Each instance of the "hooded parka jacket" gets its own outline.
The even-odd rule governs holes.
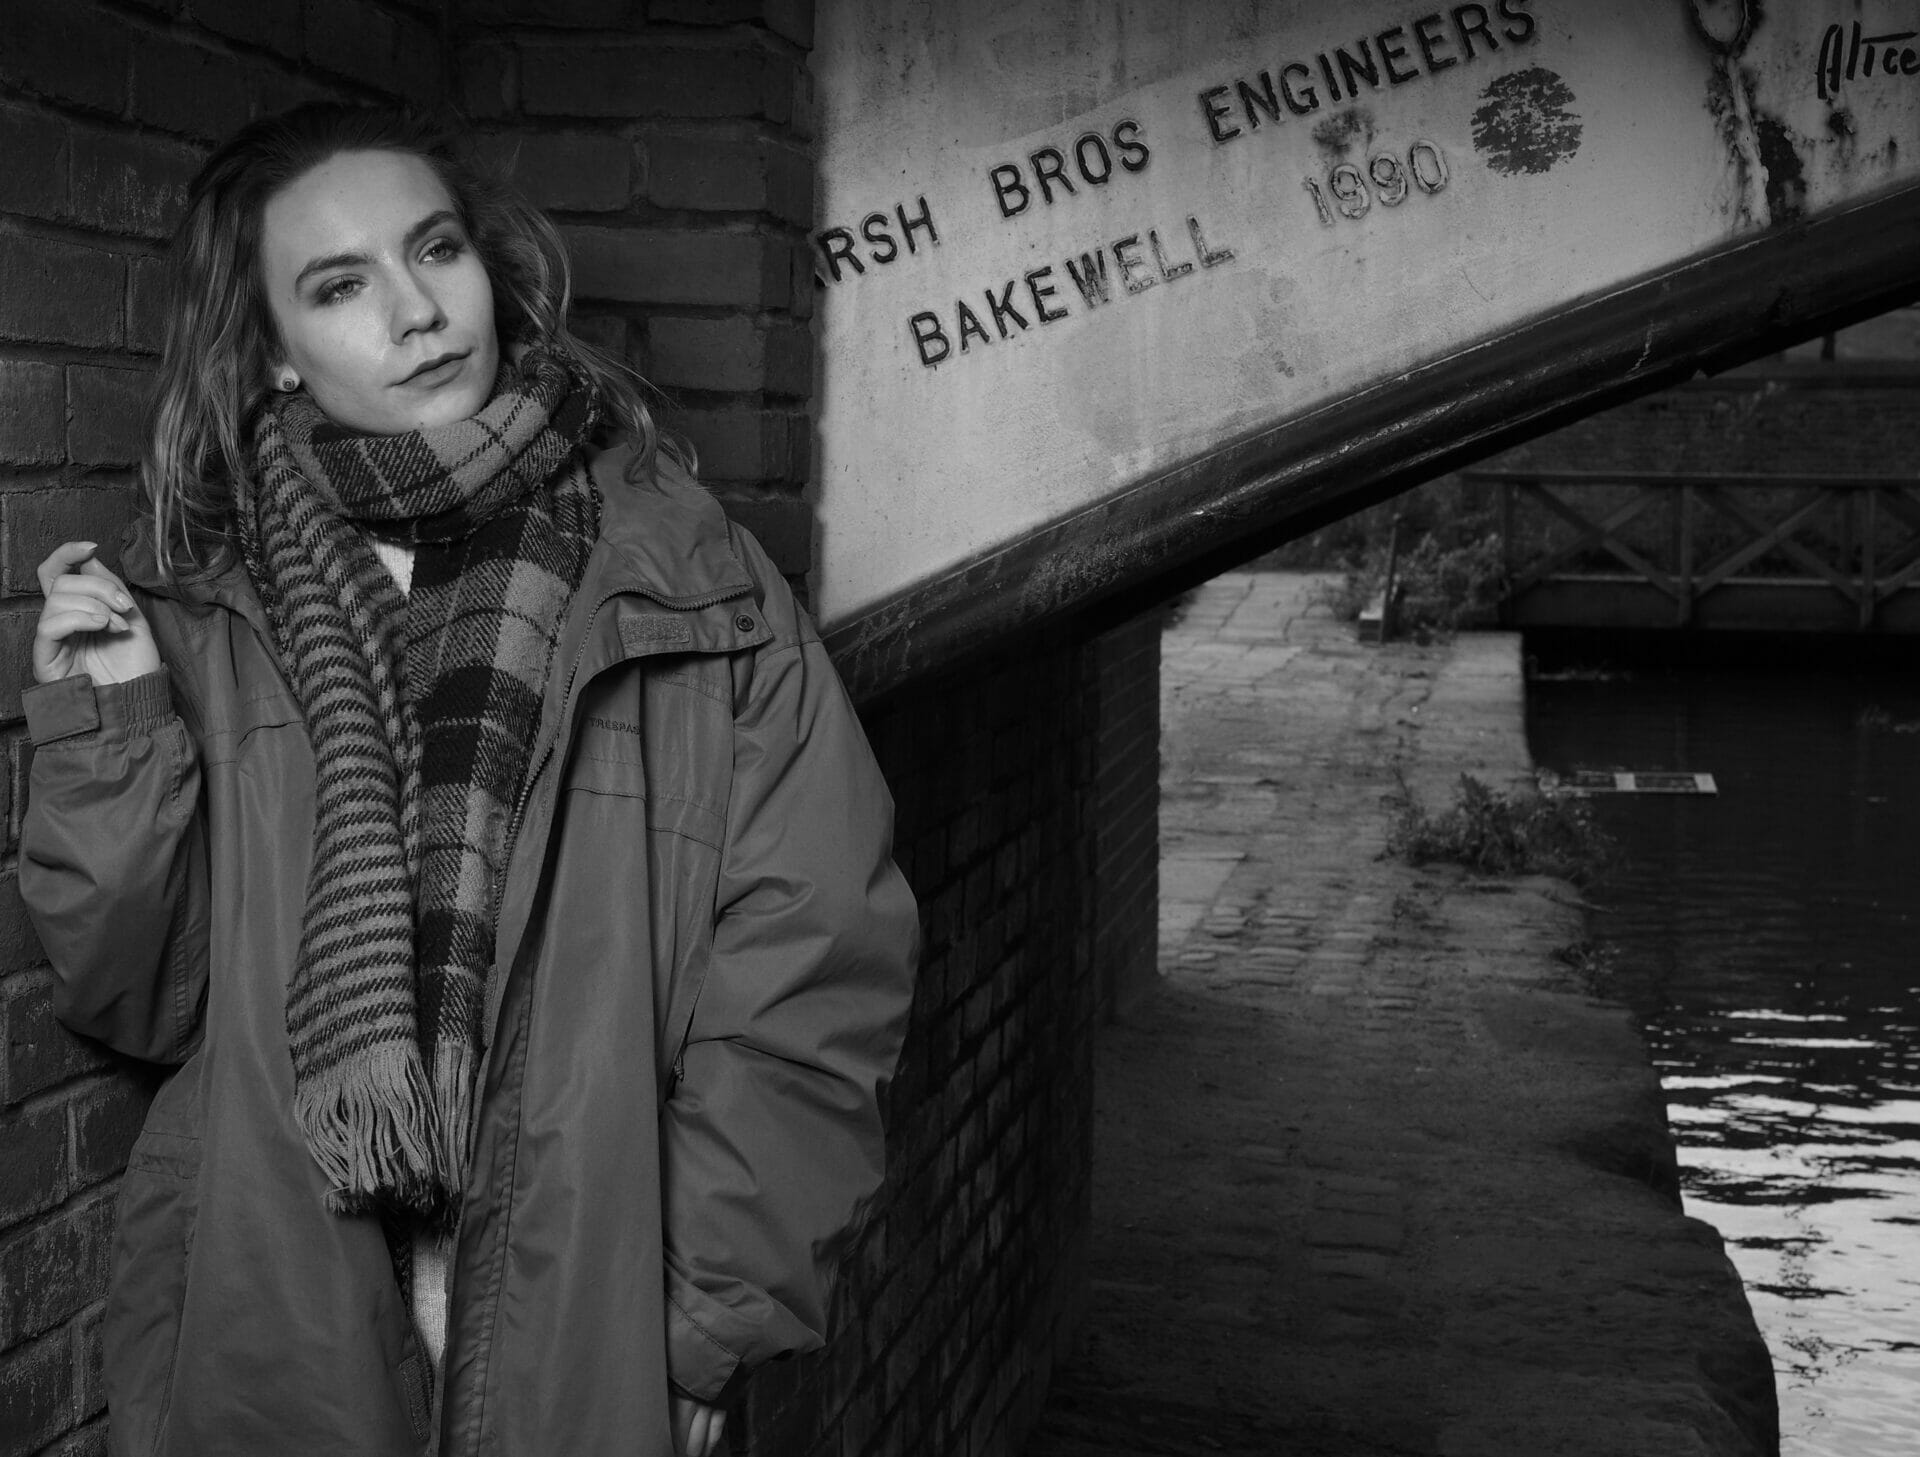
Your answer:
[[[285,1014],[311,860],[314,760],[258,599],[239,567],[201,584],[164,584],[149,546],[130,545],[121,564],[168,668],[119,686],[70,677],[24,694],[35,749],[19,882],[59,981],[56,1008],[68,1025],[134,1057],[178,1066],[156,1095],[122,1185],[104,1342],[113,1452],[178,1456],[477,1454],[669,1457],[669,1384],[709,1402],[728,1400],[758,1363],[822,1343],[834,1265],[882,1177],[879,1098],[904,1036],[916,935],[913,901],[889,857],[892,803],[818,637],[757,545],[672,466],[630,486],[611,450],[596,458],[603,526],[558,642],[500,906],[475,1154],[454,1252],[440,1433],[429,1433],[429,1379],[377,1220],[328,1214],[323,1179],[296,1124]]]

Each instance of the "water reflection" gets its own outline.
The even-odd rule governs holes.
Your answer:
[[[1699,670],[1638,672],[1623,680],[1538,682],[1529,691],[1534,756],[1545,767],[1708,771],[1719,783],[1717,798],[1612,797],[1595,800],[1596,813],[1623,844],[1593,929],[1619,948],[1609,989],[1641,1011],[1667,1093],[1689,1208],[1725,1234],[1779,1371],[1784,1453],[1791,1457],[1902,1457],[1920,1448],[1920,1036],[1920,958],[1914,942],[1920,872],[1920,733],[1920,673]]]

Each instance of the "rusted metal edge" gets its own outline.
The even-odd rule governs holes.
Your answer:
[[[1726,368],[1920,296],[1920,187],[1907,187],[1739,242],[1549,313],[1358,393],[1235,440],[918,584],[826,632],[827,644],[856,699],[870,700],[1074,614],[1098,608],[1093,625],[1114,621],[1320,525],[1606,406],[1677,383],[1697,371]]]

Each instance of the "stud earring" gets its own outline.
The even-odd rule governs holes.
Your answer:
[[[281,372],[277,382],[279,390],[284,393],[291,393],[297,389],[300,381],[297,375],[291,369]]]

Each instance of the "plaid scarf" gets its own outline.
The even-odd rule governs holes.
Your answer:
[[[497,901],[558,631],[598,531],[598,498],[578,451],[599,416],[592,382],[566,354],[535,349],[502,369],[491,401],[471,419],[395,436],[364,436],[330,423],[303,394],[278,398],[255,426],[256,480],[237,511],[244,553],[305,716],[316,762],[316,828],[299,953],[286,1004],[298,1119],[338,1214],[404,1209],[449,1227],[464,1187]],[[367,530],[416,545],[412,591],[405,599],[373,552]]]

